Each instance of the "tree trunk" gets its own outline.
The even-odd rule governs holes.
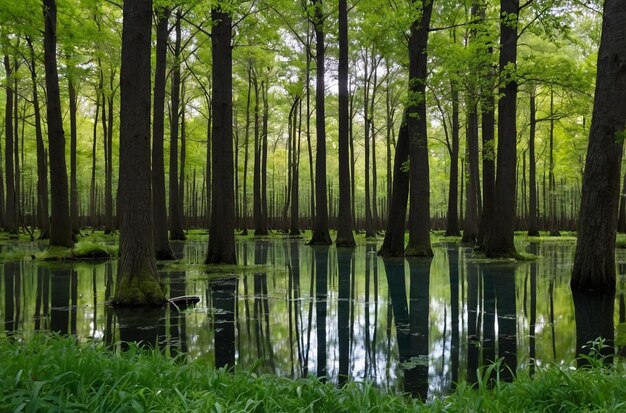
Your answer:
[[[153,98],[154,100],[153,111],[152,164],[151,176],[153,211],[153,232],[155,255],[158,260],[170,260],[175,259],[168,237],[167,213],[165,201],[164,138],[165,99],[166,89],[166,63],[167,57],[168,23],[170,12],[168,8],[160,7],[155,12],[157,16],[156,35],[156,60]]]
[[[219,7],[214,7],[211,12],[211,16],[214,23],[212,34],[212,46],[213,112],[212,155],[213,172],[212,177],[212,207],[208,249],[206,263],[211,264],[223,263],[228,264],[236,264],[236,255],[234,233],[234,199],[233,176],[234,171],[233,160],[232,115],[232,52],[231,39],[232,35],[231,16]]]
[[[571,285],[573,290],[592,292],[601,292],[614,291],[616,287],[615,256],[615,246],[621,164],[626,115],[626,107],[623,103],[626,95],[626,33],[623,29],[623,23],[626,19],[626,3],[619,0],[605,0],[602,34],[598,58],[595,99],[582,187],[580,218],[577,243]]]
[[[429,26],[433,5],[433,0],[424,3],[414,0],[412,6],[421,8],[420,19],[411,23],[409,46],[409,92],[411,99],[407,107],[407,118],[410,149],[410,196],[409,227],[409,241],[405,252],[405,256],[433,256],[430,240],[430,196],[429,173],[429,159],[427,139],[427,120],[425,92],[427,73],[427,47]]]
[[[501,97],[498,103],[498,134],[497,167],[493,217],[493,223],[490,230],[485,252],[488,257],[517,257],[514,240],[515,203],[516,185],[516,140],[517,136],[516,117],[517,83],[514,74],[505,76],[504,86],[499,89]],[[501,0],[501,12],[502,16],[500,24],[501,35],[499,68],[502,75],[511,71],[510,66],[515,67],[517,58],[517,23],[519,8],[519,0]]]
[[[72,226],[72,234],[80,234],[80,226],[78,214],[78,195],[77,172],[77,105],[78,101],[74,81],[71,76],[71,74],[68,74],[68,83],[70,118],[70,215]]]
[[[402,257],[404,254],[404,246],[406,213],[409,190],[409,173],[404,170],[404,164],[409,158],[410,147],[408,135],[407,116],[406,109],[403,116],[398,138],[394,160],[393,181],[393,190],[391,196],[391,205],[389,210],[384,240],[378,254],[385,257]]]
[[[459,172],[458,168],[459,146],[459,116],[458,101],[459,95],[456,86],[452,83],[452,126],[450,158],[450,168],[447,216],[446,236],[460,236],[458,213],[458,176]]]
[[[530,94],[530,119],[529,152],[529,195],[528,236],[539,236],[537,220],[537,207],[536,174],[535,146],[536,128],[536,96],[534,87],[532,87]]]
[[[118,202],[120,206],[120,256],[114,300],[115,305],[126,306],[161,306],[165,300],[156,269],[152,222],[152,206],[150,160],[150,145],[151,29],[152,13],[151,0],[136,0],[132,2],[124,2],[123,11],[121,86],[119,195]]]
[[[552,86],[550,92],[550,118],[549,141],[549,197],[550,201],[549,210],[550,215],[549,220],[549,232],[550,236],[561,236],[558,226],[556,190],[556,182],[554,172],[555,161],[554,160],[554,131],[555,127],[554,112],[554,94]]]
[[[316,114],[316,127],[317,141],[315,178],[315,192],[316,204],[314,228],[312,236],[309,245],[327,245],[331,244],[329,229],[327,190],[326,163],[326,141],[325,118],[325,57],[324,34],[324,14],[322,4],[322,0],[313,0],[314,9],[314,24],[316,40]]]
[[[110,92],[106,99],[103,97],[102,107],[103,123],[107,123],[105,116],[105,110],[108,110],[108,122],[103,141],[105,148],[105,188],[104,192],[105,204],[105,234],[111,233],[117,226],[114,221],[113,216],[113,184],[112,180],[113,176],[113,155],[112,151],[113,129],[113,116],[114,94],[113,84],[115,73],[112,67],[109,79],[109,88]]]
[[[30,64],[31,78],[33,89],[33,107],[35,118],[35,130],[37,157],[37,223],[40,229],[39,240],[48,239],[50,235],[50,223],[48,209],[48,186],[47,155],[43,139],[39,101],[37,87],[36,66],[35,54],[31,39],[28,36],[27,40],[30,51]]]
[[[368,48],[367,50],[366,48],[363,60],[364,65],[363,70],[364,75],[363,94],[364,137],[364,171],[365,177],[364,181],[365,187],[365,229],[366,237],[374,237],[371,200],[370,189],[371,185],[370,180],[370,118],[369,111],[370,107],[369,102],[370,81]]]
[[[18,230],[17,219],[15,191],[14,160],[13,161],[14,143],[13,112],[14,106],[13,102],[14,96],[14,91],[11,85],[12,67],[8,55],[4,55],[4,65],[6,77],[6,94],[5,117],[5,135],[6,140],[5,149],[6,193],[5,225],[4,230],[10,234],[17,234]]]
[[[267,200],[267,169],[268,147],[268,125],[269,115],[268,96],[269,86],[267,80],[261,82],[261,93],[263,106],[261,140],[261,220],[261,226],[265,232],[261,235],[267,235],[269,227],[268,198]]]
[[[466,133],[467,144],[466,149],[467,156],[466,187],[465,217],[462,242],[475,244],[478,239],[479,221],[479,210],[478,193],[480,190],[479,184],[478,149],[478,125],[477,102],[473,91],[468,91],[467,104],[468,109]]]
[[[180,9],[176,13],[174,59],[172,72],[171,89],[171,109],[170,132],[169,183],[169,234],[170,240],[184,240],[186,239],[183,229],[182,216],[179,199],[180,195],[178,177],[178,164],[179,160],[178,149],[179,125],[180,99],[180,79],[181,71],[180,67],[181,51],[181,12]]]
[[[57,9],[55,0],[43,0],[43,10],[45,22],[44,45],[44,57],[47,93],[47,117],[48,123],[51,187],[51,215],[50,246],[73,247],[74,245],[69,207],[68,184],[65,154],[65,140],[60,103],[60,97],[56,56],[56,39]]]
[[[338,116],[339,122],[339,216],[337,231],[336,246],[351,247],[356,246],[352,230],[352,222],[350,184],[349,135],[349,109],[348,72],[348,21],[347,0],[339,0],[339,112]]]
[[[300,235],[299,216],[299,168],[301,144],[302,118],[302,100],[298,99],[298,107],[294,114],[293,127],[293,138],[292,183],[292,197],[290,217],[290,236],[296,236]]]
[[[242,235],[247,235],[249,222],[248,217],[248,205],[247,186],[249,155],[250,127],[251,122],[250,117],[251,98],[252,86],[252,63],[249,61],[248,72],[248,82],[246,102],[246,111],[244,152],[244,163],[243,186],[242,226],[243,228]]]

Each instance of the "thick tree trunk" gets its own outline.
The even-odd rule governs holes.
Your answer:
[[[213,172],[212,179],[212,202],[209,241],[206,263],[211,264],[223,263],[228,264],[236,264],[236,256],[234,230],[234,199],[233,176],[234,172],[233,159],[232,116],[232,52],[231,39],[232,35],[231,16],[225,11],[217,7],[212,9],[211,16],[214,23],[212,34],[212,54],[213,70],[212,74],[213,84],[213,112],[212,155]]]
[[[150,161],[150,103],[151,71],[150,67],[152,6],[152,0],[136,0],[131,2],[124,2],[123,15],[121,85],[120,130],[120,181],[118,202],[120,206],[120,256],[114,300],[115,305],[128,306],[153,306],[162,305],[165,299],[159,283],[156,267],[152,222],[152,205]]]
[[[424,3],[414,0],[413,5],[421,8],[420,19],[412,22],[410,31],[409,48],[409,92],[411,99],[407,107],[407,118],[410,149],[410,196],[409,227],[409,241],[405,252],[405,256],[432,256],[433,254],[430,242],[430,197],[428,148],[427,137],[427,120],[425,92],[427,73],[427,47],[429,26],[433,5],[433,0]]]
[[[514,75],[507,75],[500,90],[501,97],[498,103],[498,134],[497,167],[493,217],[493,223],[490,230],[485,252],[488,257],[517,257],[514,240],[516,178],[516,143],[517,135],[516,118],[517,82]],[[501,0],[501,12],[502,16],[500,26],[501,31],[499,68],[502,75],[509,72],[511,66],[515,67],[517,58],[517,38],[518,28],[517,23],[519,8],[519,0]]]
[[[5,54],[3,59],[6,77],[6,94],[5,117],[5,154],[6,202],[4,228],[9,234],[17,234],[18,230],[17,219],[15,191],[14,160],[13,161],[14,143],[13,112],[14,106],[13,102],[14,96],[14,91],[11,85],[12,67],[8,56]]]
[[[339,112],[338,116],[339,122],[339,206],[336,246],[352,247],[356,245],[352,230],[352,220],[350,192],[349,135],[349,102],[348,79],[348,21],[347,0],[339,0],[339,7]]]
[[[168,37],[168,22],[170,10],[166,8],[158,8],[155,12],[157,16],[156,35],[156,60],[153,98],[154,102],[153,108],[152,165],[151,175],[153,210],[153,233],[156,258],[160,260],[170,260],[175,259],[168,237],[167,213],[165,199],[164,143],[164,124],[165,110],[166,76],[167,45]]]
[[[60,97],[56,56],[56,39],[57,9],[55,0],[43,0],[43,10],[45,23],[44,44],[44,57],[47,93],[47,117],[48,123],[51,187],[51,215],[50,246],[73,247],[74,243],[70,218],[67,175],[65,152],[65,140],[60,103]]]
[[[180,67],[181,49],[181,12],[180,9],[176,12],[174,58],[172,74],[171,89],[171,110],[170,133],[169,184],[169,234],[170,240],[185,240],[186,238],[183,230],[182,215],[182,211],[180,211],[178,172],[178,165],[179,159],[178,148],[179,126],[180,94],[180,81],[181,71]]]
[[[528,230],[528,236],[539,236],[537,220],[537,207],[536,174],[535,144],[536,130],[536,97],[534,87],[533,87],[530,93],[530,119],[529,152],[529,201]]]
[[[626,33],[623,28],[626,20],[626,3],[620,0],[606,0],[604,7],[602,32],[598,62],[594,108],[584,173],[578,237],[571,283],[571,289],[590,292],[614,291],[616,287],[615,256],[615,246],[621,163],[626,115],[626,107],[623,103],[626,98]]]
[[[391,205],[389,210],[384,240],[378,254],[385,257],[402,257],[404,254],[404,245],[407,203],[409,194],[409,173],[403,169],[403,165],[409,158],[410,147],[408,136],[407,115],[405,111],[399,133],[394,160],[393,181],[393,190],[391,196]]]
[[[30,64],[31,78],[33,89],[33,107],[35,118],[35,130],[37,157],[37,224],[40,229],[39,240],[48,239],[50,234],[50,226],[48,202],[48,183],[47,160],[47,155],[43,139],[39,101],[37,86],[36,67],[35,52],[30,38],[27,38],[28,45],[30,50]]]
[[[317,141],[315,178],[315,192],[316,204],[314,228],[312,236],[309,245],[327,245],[331,244],[329,229],[326,166],[326,141],[325,118],[325,57],[324,34],[324,13],[322,7],[322,0],[314,0],[313,3],[315,8],[314,15],[314,22],[316,41],[316,115],[316,127]]]

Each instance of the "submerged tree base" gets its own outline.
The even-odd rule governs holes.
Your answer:
[[[167,302],[162,289],[156,278],[148,273],[141,273],[128,277],[121,277],[121,281],[117,281],[121,284],[116,286],[116,292],[115,297],[108,303],[113,306],[130,307],[138,307],[161,306]]]

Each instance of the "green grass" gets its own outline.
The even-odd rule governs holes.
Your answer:
[[[350,383],[341,389],[313,378],[294,380],[269,376],[259,376],[249,372],[230,373],[210,368],[206,358],[187,363],[182,360],[167,358],[158,352],[142,351],[133,346],[125,354],[106,351],[101,345],[77,344],[75,339],[37,335],[28,341],[6,338],[0,339],[0,411],[31,412],[61,411],[66,412],[367,412],[415,412],[419,411],[450,412],[541,412],[626,411],[626,370],[621,366],[607,368],[592,360],[593,368],[576,370],[568,367],[540,367],[534,378],[521,374],[514,383],[490,382],[486,379],[497,364],[485,369],[477,386],[460,383],[453,394],[425,404],[402,395],[388,394],[368,384]]]

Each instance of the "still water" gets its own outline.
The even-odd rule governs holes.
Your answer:
[[[162,266],[160,274],[168,297],[197,294],[201,301],[193,308],[184,309],[171,306],[156,310],[115,311],[104,304],[114,289],[117,262],[52,264],[25,259],[0,263],[0,335],[19,334],[27,337],[38,331],[56,331],[77,336],[80,341],[96,340],[114,348],[122,341],[142,340],[170,355],[209,359],[217,366],[234,366],[238,369],[294,377],[316,375],[340,383],[346,380],[369,380],[384,388],[426,397],[449,392],[458,380],[477,381],[477,368],[499,358],[507,367],[500,373],[505,378],[513,372],[548,363],[572,363],[588,341],[600,336],[607,337],[608,353],[622,352],[612,344],[626,342],[623,336],[614,337],[614,331],[625,331],[626,311],[622,287],[626,278],[626,254],[618,250],[618,295],[585,300],[573,297],[568,287],[574,250],[573,242],[549,241],[520,245],[522,250],[541,256],[536,261],[516,263],[491,263],[476,257],[472,248],[444,243],[434,245],[434,259],[382,259],[376,255],[377,244],[371,241],[352,250],[306,246],[304,240],[237,240],[238,261],[249,268],[232,272],[211,273],[202,265],[207,243],[194,241],[173,244],[181,264]],[[36,244],[9,245],[2,247],[37,250]]]

